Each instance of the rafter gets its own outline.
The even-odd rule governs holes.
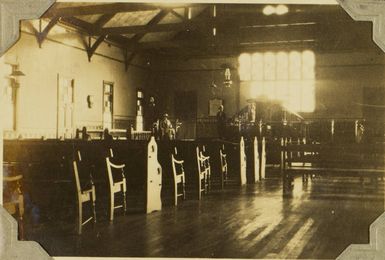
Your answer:
[[[79,19],[75,17],[62,17],[60,20],[60,22],[66,25],[77,29],[81,31],[85,32],[89,34],[93,31],[94,31],[94,28],[92,24]]]
[[[170,11],[170,9],[163,9],[156,15],[147,23],[147,27],[150,28],[158,24]],[[131,42],[135,44],[136,43],[140,41],[143,38],[146,33],[147,32],[143,32],[135,35],[131,40]]]
[[[190,22],[189,22],[184,23],[161,24],[151,26],[147,25],[128,26],[118,27],[109,27],[100,29],[100,31],[94,31],[95,35],[106,34],[114,35],[125,34],[142,34],[154,32],[159,32],[174,31],[183,30],[188,28],[194,25],[194,24]]]
[[[178,13],[174,10],[171,10],[171,12],[174,16],[179,18],[179,19],[183,21],[188,19],[187,18],[187,17],[182,15]]]
[[[61,6],[52,8],[43,15],[43,18],[51,17],[54,16],[69,17],[85,15],[108,14],[114,14],[120,12],[130,12],[141,11],[154,10],[158,8],[150,5],[129,3],[110,3],[108,4],[93,5],[81,6],[77,6],[65,7],[59,8]]]
[[[101,28],[111,20],[115,15],[114,13],[110,14],[105,14],[100,17],[94,24],[95,27],[97,28]]]
[[[89,62],[90,62],[92,57],[96,50],[102,42],[106,39],[106,35],[104,35],[100,36],[91,46],[91,39],[89,42],[87,51],[88,57]]]
[[[142,34],[156,32],[179,31],[190,29],[203,29],[208,28],[211,26],[221,26],[224,28],[237,26],[238,27],[267,27],[274,25],[286,26],[291,24],[308,23],[320,23],[329,21],[330,16],[326,16],[320,17],[295,14],[291,14],[284,17],[272,17],[249,15],[240,17],[238,16],[227,16],[207,17],[201,17],[176,23],[143,25],[112,27],[106,27],[93,31],[91,35],[100,35],[107,34],[111,35],[128,34]],[[351,19],[342,19],[338,21],[353,22]],[[334,17],[333,21],[335,21]]]
[[[46,38],[49,32],[58,22],[60,18],[56,16],[52,18],[48,24],[44,29],[45,30],[41,30],[41,19],[40,22],[40,26],[39,31],[37,35],[38,45],[39,43],[39,48],[41,48],[42,44]]]
[[[156,4],[134,3],[111,3],[107,4],[91,5],[81,6],[61,7],[58,5],[52,8],[43,15],[43,18],[47,18],[55,16],[67,17],[87,15],[106,14],[115,14],[121,12],[128,12],[147,11],[152,10],[163,9],[164,6]],[[200,4],[174,4],[172,5],[167,5],[167,8],[171,8],[171,9],[184,7],[187,6],[197,6]]]
[[[127,71],[129,66],[131,62],[135,57],[137,54],[137,52],[133,51],[131,52],[129,56],[128,55],[128,51],[126,47],[125,54],[125,70]]]

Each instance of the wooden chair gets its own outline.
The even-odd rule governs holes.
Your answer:
[[[171,154],[171,158],[173,171],[174,183],[174,203],[176,207],[177,205],[177,200],[179,196],[182,196],[184,200],[185,198],[185,174],[183,164],[184,164],[184,160],[176,160],[174,154]],[[177,185],[181,186],[181,190],[180,192]],[[177,153],[177,151],[175,147],[175,156]]]
[[[205,180],[206,182],[207,192],[210,191],[211,187],[211,169],[210,160],[210,156],[205,156],[204,153],[206,152],[206,148],[204,144],[202,147],[201,156],[204,161],[204,166],[206,170],[206,176]]]
[[[114,213],[115,208],[119,208],[123,207],[124,212],[126,212],[126,181],[124,173],[124,170],[125,164],[115,164],[110,161],[110,157],[106,157],[107,172],[109,181],[110,193],[110,221],[113,221]],[[115,206],[115,194],[121,192],[123,196],[123,204]],[[120,171],[121,180],[115,181],[112,173],[116,171]]]
[[[201,152],[198,146],[197,145],[196,150],[197,165],[198,171],[198,187],[199,195],[198,197],[200,201],[201,197],[202,192],[207,193],[207,179],[209,168],[206,167],[205,157],[203,157]],[[202,184],[203,182],[203,186]]]
[[[96,197],[95,186],[93,182],[92,172],[90,169],[90,173],[89,187],[83,190],[81,183],[80,184],[79,170],[85,170],[85,166],[82,160],[80,151],[78,151],[77,154],[78,159],[73,161],[73,167],[75,179],[77,193],[78,201],[78,234],[82,234],[82,226],[84,225],[93,219],[95,224],[96,220],[96,213],[95,209]],[[91,216],[84,221],[83,220],[83,204],[87,202],[91,202],[92,206],[93,216]]]
[[[11,214],[16,214],[18,210],[18,215],[20,220],[23,220],[24,210],[24,197],[22,191],[20,182],[23,177],[22,175],[18,175],[14,176],[5,176],[3,177],[4,185],[4,208]]]
[[[221,172],[221,186],[223,190],[225,183],[227,183],[228,177],[228,171],[227,160],[226,156],[227,156],[224,152],[224,147],[223,147],[219,149],[220,156]]]

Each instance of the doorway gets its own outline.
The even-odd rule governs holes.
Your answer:
[[[73,130],[74,122],[74,79],[67,78],[62,76],[58,75],[58,96],[57,119],[57,138],[60,139],[72,138],[74,135],[74,128]]]
[[[103,129],[112,129],[113,127],[113,93],[114,83],[105,81],[103,83]]]

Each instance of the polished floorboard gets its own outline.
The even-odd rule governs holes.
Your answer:
[[[249,184],[243,187],[233,185],[222,190],[216,190],[204,197],[202,201],[194,200],[182,201],[177,207],[167,206],[160,211],[149,214],[137,213],[118,214],[112,224],[102,218],[97,224],[87,226],[81,236],[75,234],[75,220],[71,223],[58,223],[54,225],[41,225],[25,230],[26,238],[37,241],[52,255],[56,256],[177,257],[244,258],[334,259],[350,244],[365,244],[369,242],[369,226],[384,210],[384,183],[380,182],[378,187],[366,181],[363,185],[358,178],[326,177],[318,178],[303,186],[300,177],[296,177],[292,195],[283,197],[282,192],[282,183],[280,178],[270,178],[256,184]]]

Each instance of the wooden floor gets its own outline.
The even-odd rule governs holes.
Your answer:
[[[368,243],[368,235],[369,226],[384,210],[384,188],[382,182],[377,188],[366,182],[363,187],[357,178],[324,178],[314,180],[304,188],[300,178],[296,178],[293,196],[283,198],[281,180],[278,178],[266,180],[258,184],[250,184],[244,187],[230,187],[222,191],[216,191],[205,197],[202,201],[192,200],[184,201],[176,208],[168,206],[161,211],[147,215],[140,213],[130,213],[116,217],[113,224],[102,218],[96,225],[87,227],[81,237],[75,234],[74,223],[58,223],[54,228],[43,225],[24,230],[26,237],[39,242],[51,255],[60,256],[78,255],[83,256],[187,257],[242,258],[336,258],[350,243]]]

